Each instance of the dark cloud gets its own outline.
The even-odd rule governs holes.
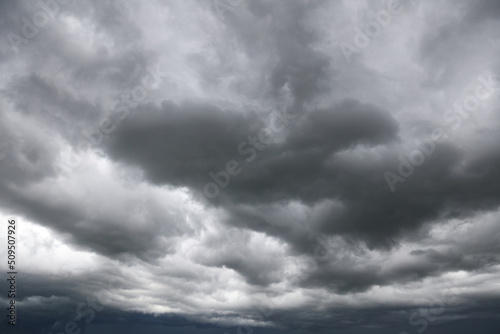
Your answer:
[[[263,333],[340,332],[344,333],[387,332],[465,333],[473,330],[494,334],[498,328],[499,206],[498,101],[498,8],[496,1],[404,2],[401,11],[384,21],[385,2],[286,1],[186,1],[161,4],[112,1],[68,2],[43,0],[58,9],[26,37],[28,26],[41,19],[43,4],[24,1],[3,1],[0,5],[0,71],[2,75],[0,121],[0,216],[15,216],[21,225],[19,242],[22,270],[19,281],[19,333],[60,333],[88,298],[102,296],[108,303],[91,321],[77,320],[82,333],[175,332],[242,332],[241,325]],[[477,86],[486,77],[490,94],[469,112]],[[354,41],[357,46],[355,62],[346,62],[338,43]],[[374,23],[380,25],[380,33],[361,32]],[[23,42],[13,48],[13,33]],[[445,136],[436,140],[435,129],[441,129]],[[3,296],[0,305],[10,302]]]
[[[261,130],[270,127],[253,112],[247,114],[223,111],[216,108],[190,104],[177,106],[171,103],[164,103],[161,108],[147,107],[122,124],[113,135],[109,150],[112,157],[140,165],[149,174],[151,181],[179,186],[186,185],[201,190],[204,184],[210,181],[209,173],[225,169],[228,161],[235,160],[244,165],[242,174],[235,177],[220,195],[238,202],[265,202],[271,200],[295,199],[313,202],[335,193],[334,188],[323,194],[320,189],[311,190],[315,185],[313,180],[334,178],[335,171],[328,168],[327,163],[334,153],[360,145],[374,145],[394,139],[397,132],[397,123],[387,113],[372,106],[349,100],[329,109],[312,111],[289,121],[290,125],[286,130],[286,136],[282,141],[266,138],[262,142],[258,135]],[[273,124],[277,122],[275,117],[270,117]],[[143,151],[144,146],[150,147],[150,151]],[[284,123],[275,126],[285,129]],[[250,137],[255,138],[256,144],[252,144]]]
[[[480,0],[482,1],[469,2],[467,7],[466,18],[472,22],[481,23],[497,19],[500,14],[500,7],[497,1],[489,0]]]

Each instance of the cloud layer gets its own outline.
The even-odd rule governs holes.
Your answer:
[[[499,327],[500,227],[500,157],[497,146],[500,135],[499,5],[489,0],[433,3],[429,1],[183,1],[139,3],[128,1],[51,1],[4,1],[0,6],[0,72],[2,76],[0,115],[0,218],[16,217],[19,225],[19,312],[20,332],[59,333],[72,320],[81,330],[93,333],[168,330],[181,333],[240,330],[259,327],[262,332],[286,331],[292,333],[339,330],[348,333],[393,331],[455,333],[473,328],[491,334]],[[2,306],[10,302],[2,295]]]

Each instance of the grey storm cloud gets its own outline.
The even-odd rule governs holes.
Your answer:
[[[142,166],[154,182],[180,186],[185,185],[201,189],[209,178],[209,173],[224,169],[228,161],[235,160],[247,165],[222,193],[233,201],[250,202],[263,202],[276,200],[293,199],[313,202],[335,194],[335,188],[323,190],[321,185],[315,185],[314,179],[335,179],[335,169],[328,167],[328,161],[336,152],[360,145],[376,145],[394,139],[397,133],[397,123],[388,113],[369,105],[364,105],[354,100],[348,100],[329,109],[312,111],[292,120],[282,141],[266,145],[259,140],[258,134],[267,124],[253,112],[243,114],[221,111],[216,108],[198,105],[176,105],[164,102],[160,108],[146,107],[128,120],[124,121],[113,134],[108,148],[112,156]],[[143,150],[147,145],[148,151]]]
[[[262,332],[421,333],[497,333],[499,326],[499,220],[500,214],[499,95],[500,7],[496,1],[401,1],[401,9],[384,22],[385,11],[397,1],[315,1],[227,0],[158,2],[50,0],[36,2],[7,0],[0,3],[0,219],[16,218],[19,228],[18,333],[55,334],[77,328],[83,333],[173,332],[178,333]],[[370,41],[347,61],[339,45],[364,38]],[[5,308],[10,303],[2,291],[0,303]],[[3,320],[0,327],[9,334],[12,328]],[[8,257],[2,240],[0,258]]]

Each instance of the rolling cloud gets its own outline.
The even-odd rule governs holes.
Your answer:
[[[212,333],[294,333],[325,332],[354,333],[496,333],[500,327],[500,243],[500,156],[497,148],[500,137],[499,6],[496,1],[311,1],[230,0],[150,2],[44,0],[37,2],[7,0],[0,3],[0,76],[0,218],[17,220],[18,274],[16,301],[18,318],[15,328],[3,320],[0,327],[8,333],[131,333],[135,332]],[[1,293],[0,304],[8,308],[7,293]],[[6,243],[1,242],[1,259],[7,259]],[[9,291],[3,278],[2,291]],[[0,237],[7,240],[5,228]]]

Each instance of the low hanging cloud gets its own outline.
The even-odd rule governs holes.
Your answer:
[[[2,76],[0,114],[0,219],[17,222],[16,327],[4,320],[0,327],[8,333],[106,333],[159,332],[298,333],[338,331],[344,333],[464,333],[469,332],[496,333],[499,326],[498,308],[500,187],[499,124],[499,6],[491,0],[432,3],[428,1],[268,1],[195,0],[154,3],[44,0],[37,3],[4,0],[0,6],[0,60]],[[12,300],[2,292],[0,303],[9,308]],[[7,292],[13,283],[4,278],[1,290]],[[7,260],[9,253],[3,241],[0,256]]]

